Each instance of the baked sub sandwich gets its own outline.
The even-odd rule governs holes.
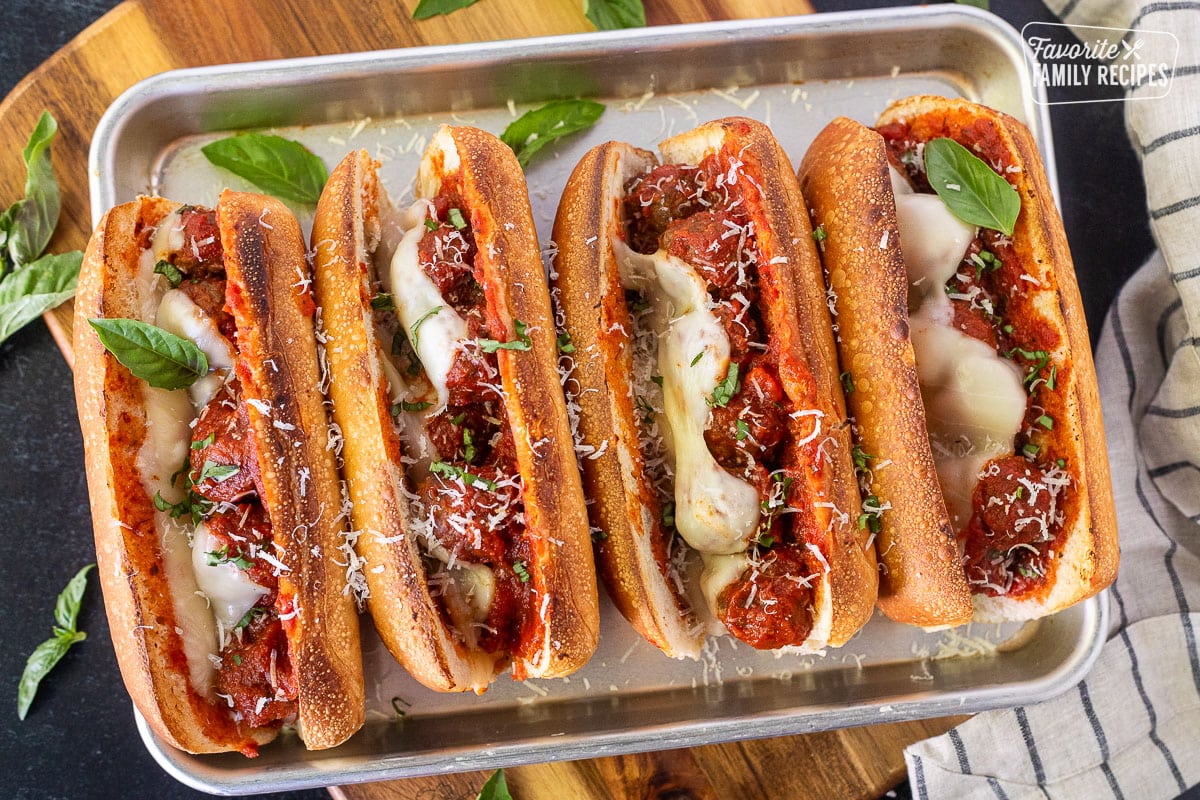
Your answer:
[[[513,679],[558,677],[572,672],[588,661],[598,642],[597,590],[583,495],[558,375],[550,303],[523,175],[511,150],[485,131],[445,126],[432,138],[418,170],[415,205],[395,216],[376,178],[376,166],[364,152],[351,153],[334,171],[318,205],[313,234],[317,300],[323,309],[335,420],[345,438],[344,466],[374,622],[389,650],[414,677],[434,690],[482,692],[511,663]]]
[[[821,270],[791,164],[765,125],[733,117],[710,123],[661,143],[662,164],[650,153],[615,141],[596,147],[582,159],[567,183],[553,233],[559,249],[554,280],[569,356],[568,394],[578,409],[578,447],[589,497],[599,570],[617,607],[643,636],[672,657],[698,657],[705,635],[727,633],[756,648],[813,651],[845,643],[868,619],[875,603],[877,576],[870,534],[856,525],[860,506]]]
[[[879,505],[880,607],[892,618],[933,628],[973,618],[985,621],[1030,619],[1058,611],[1105,588],[1115,576],[1118,558],[1116,525],[1097,387],[1083,311],[1067,244],[1039,155],[1027,128],[1002,113],[962,100],[920,95],[899,101],[883,112],[874,131],[842,117],[820,133],[801,165],[800,178],[818,230],[822,232],[825,269],[837,315],[842,363],[854,388],[849,397],[861,443],[863,476]]]
[[[125,683],[138,709],[162,740],[192,753],[239,751],[251,757],[286,724],[295,726],[308,749],[330,748],[346,740],[364,721],[364,695],[357,614],[345,587],[336,465],[326,446],[328,423],[319,384],[309,273],[300,227],[288,208],[268,197],[225,191],[214,211],[149,196],[115,207],[102,218],[87,248],[78,286],[74,332],[75,382],[84,442],[98,563],[113,642]]]

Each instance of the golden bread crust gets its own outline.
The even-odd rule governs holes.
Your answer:
[[[1117,530],[1095,372],[1082,304],[1066,239],[1038,150],[1027,128],[1012,117],[967,101],[933,96],[914,96],[896,102],[881,115],[878,126],[904,122],[921,141],[938,136],[994,140],[1018,168],[1004,175],[1021,196],[1021,209],[1012,238],[1014,250],[1038,288],[1028,290],[1038,322],[1056,332],[1061,343],[1050,352],[1050,363],[1058,368],[1056,394],[1062,398],[1062,411],[1055,415],[1054,440],[1073,478],[1064,526],[1066,532],[1047,580],[1019,597],[974,596],[976,620],[1031,619],[1057,611],[1104,589],[1116,575],[1118,559]]]
[[[557,367],[556,337],[551,306],[523,173],[511,149],[487,132],[467,126],[447,129],[459,153],[463,197],[474,212],[472,220],[478,247],[477,267],[491,304],[508,311],[500,316],[514,325],[516,319],[525,322],[532,347],[527,350],[502,350],[496,353],[522,481],[527,535],[531,538],[534,556],[531,582],[549,601],[542,612],[542,643],[536,657],[514,664],[514,675],[548,678],[570,674],[589,660],[599,641],[599,615],[595,571],[583,492]],[[506,331],[509,340],[516,338],[515,326]]]
[[[332,453],[325,447],[329,429],[321,389],[304,241],[296,218],[282,203],[266,196],[224,191],[216,208],[229,284],[230,309],[236,322],[239,353],[237,368],[260,463],[264,495],[262,501],[270,517],[275,545],[288,569],[279,579],[281,596],[294,592],[298,615],[286,628],[298,685],[298,729],[309,750],[337,746],[359,729],[364,719],[364,691],[357,615],[337,560],[345,526],[334,510],[340,507],[337,470]]]
[[[969,587],[959,557],[956,540],[937,481],[908,328],[906,271],[901,253],[885,143],[877,133],[843,116],[830,123],[813,141],[799,168],[800,186],[816,224],[825,231],[822,258],[839,329],[838,344],[843,369],[851,374],[854,389],[847,397],[857,427],[857,440],[875,464],[887,463],[885,468],[870,470],[870,492],[889,508],[881,516],[876,545],[882,569],[878,605],[893,620],[929,628],[969,622],[972,612]],[[878,243],[891,241],[894,245],[884,248]]]

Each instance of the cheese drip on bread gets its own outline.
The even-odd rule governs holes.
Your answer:
[[[954,327],[954,308],[944,286],[955,275],[977,229],[957,219],[936,194],[914,193],[905,178],[891,169],[900,237],[909,283],[910,332],[936,470],[954,530],[962,530],[971,519],[974,488],[986,463],[995,457],[1010,453],[1025,416],[1026,396],[1019,367],[999,355],[992,346]]]

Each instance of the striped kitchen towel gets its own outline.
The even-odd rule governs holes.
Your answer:
[[[1121,543],[1120,573],[1109,594],[1111,635],[1089,677],[1062,697],[1037,705],[980,714],[943,736],[915,744],[905,752],[914,797],[1019,800],[1026,798],[1171,798],[1200,783],[1200,661],[1196,642],[1200,624],[1200,47],[1200,2],[1154,2],[1126,0],[1050,0],[1049,4],[1066,23],[1171,32],[1177,37],[1179,58],[1168,95],[1158,99],[1138,98],[1159,90],[1144,85],[1133,88],[1125,102],[1128,133],[1143,162],[1151,226],[1160,251],[1125,285],[1109,313],[1096,354]]]

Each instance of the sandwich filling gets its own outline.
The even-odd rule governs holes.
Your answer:
[[[137,231],[142,251],[141,270],[149,280],[157,272],[156,308],[146,314],[160,328],[192,341],[207,357],[211,370],[185,390],[168,391],[146,386],[147,438],[139,454],[139,467],[157,512],[157,528],[162,531],[165,566],[175,586],[195,586],[195,592],[175,591],[175,605],[192,685],[229,709],[234,719],[259,728],[295,719],[297,688],[285,627],[296,617],[294,594],[285,588],[288,568],[273,541],[271,523],[264,505],[260,466],[248,417],[247,403],[234,372],[238,358],[234,317],[229,313],[223,252],[214,211],[185,205],[165,217],[158,226]]]
[[[390,342],[390,359],[385,365],[394,404],[390,408],[403,449],[402,464],[410,506],[410,524],[419,537],[427,574],[445,623],[467,647],[514,659],[517,665],[536,658],[545,608],[541,574],[534,567],[530,541],[526,535],[522,485],[498,359],[531,346],[519,319],[513,332],[487,299],[495,292],[481,267],[490,254],[480,252],[473,229],[481,223],[462,194],[457,173],[444,177],[439,195],[416,203],[403,216],[404,234],[393,256],[386,280],[392,293],[386,302],[372,302],[381,342]]]
[[[1073,504],[1071,451],[1065,444],[1065,404],[1059,385],[1070,378],[1070,365],[1059,330],[1047,322],[1040,303],[1058,293],[1049,269],[1031,276],[1022,259],[1022,245],[1000,232],[959,222],[930,187],[923,161],[924,142],[951,132],[898,122],[879,129],[889,148],[900,234],[908,272],[911,334],[937,471],[950,516],[964,552],[964,565],[974,593],[1015,597],[1035,596],[1049,586]],[[954,137],[1002,176],[1020,171],[989,125],[983,122],[954,130]]]
[[[762,224],[757,183],[745,172],[740,154],[723,147],[695,165],[670,164],[654,167],[628,181],[622,203],[623,241],[614,242],[626,306],[616,319],[628,319],[632,329],[605,332],[631,340],[634,349],[633,402],[644,462],[657,492],[655,554],[662,572],[677,583],[691,551],[700,554],[700,590],[711,614],[732,635],[759,649],[802,645],[814,630],[819,580],[829,569],[819,545],[824,532],[816,516],[824,512],[809,489],[810,476],[819,471],[822,415],[805,402],[804,375],[784,390],[779,353],[770,344],[772,322],[761,311],[761,301],[778,279],[779,267],[765,254],[756,232]]]

